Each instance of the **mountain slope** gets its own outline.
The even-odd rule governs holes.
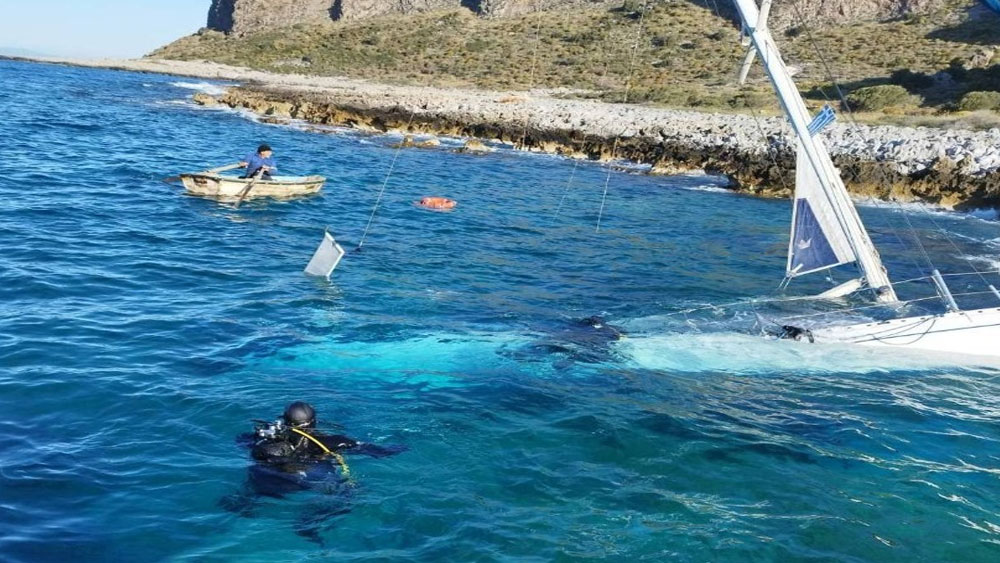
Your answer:
[[[557,9],[504,18],[480,18],[466,8],[379,17],[359,21],[301,24],[240,37],[205,30],[151,53],[152,57],[191,60],[203,59],[271,71],[351,76],[399,83],[473,86],[494,89],[567,88],[573,96],[660,103],[667,106],[721,108],[772,104],[767,83],[756,73],[749,88],[739,89],[733,80],[742,52],[736,26],[709,1],[707,6],[678,1],[652,3],[640,19],[641,1],[628,0],[623,4],[589,3],[570,9]],[[821,27],[792,25],[778,34],[787,60],[800,68],[799,83],[813,98],[835,97],[823,61],[847,90],[901,80],[893,71],[912,71],[903,85],[925,98],[922,110],[914,97],[905,111],[927,113],[955,103],[970,89],[1000,90],[1000,55],[996,55],[1000,15],[979,8],[973,0],[955,0],[928,16],[916,16],[892,21]]]

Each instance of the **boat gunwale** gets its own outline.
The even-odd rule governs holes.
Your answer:
[[[295,178],[295,180],[273,180],[260,179],[256,184],[261,185],[284,186],[298,186],[319,183],[325,183],[328,178],[318,175],[312,175],[308,176],[288,177],[280,177],[278,178]],[[216,173],[196,172],[194,173],[180,173],[179,178],[205,178],[217,181],[224,181],[242,183],[247,183],[253,178],[244,178],[232,176],[227,176]]]

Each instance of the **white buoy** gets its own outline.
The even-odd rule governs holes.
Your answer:
[[[307,275],[320,276],[328,279],[346,253],[327,230],[322,241],[304,270]]]

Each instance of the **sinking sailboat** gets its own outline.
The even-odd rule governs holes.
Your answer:
[[[740,72],[740,80],[744,81],[755,58],[759,58],[770,80],[797,140],[795,190],[785,283],[797,277],[849,264],[857,265],[859,276],[817,296],[822,299],[865,293],[877,303],[901,311],[905,308],[855,207],[819,133],[834,119],[833,109],[827,106],[815,117],[811,116],[766,24],[772,0],[764,0],[759,8],[754,0],[734,0],[742,20],[744,38],[750,45]],[[932,283],[946,310],[939,314],[901,317],[858,324],[836,324],[828,319],[809,315],[787,320],[785,336],[807,337],[808,341],[853,343],[899,349],[908,348],[951,353],[1000,356],[1000,308],[960,309],[941,274],[934,268],[927,280]],[[992,285],[986,285],[999,300],[1000,295]]]

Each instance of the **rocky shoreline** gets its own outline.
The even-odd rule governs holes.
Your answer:
[[[520,148],[596,160],[623,159],[652,166],[653,174],[701,170],[729,176],[736,191],[771,197],[787,197],[795,181],[790,172],[794,158],[792,133],[783,119],[665,109],[557,97],[559,91],[505,92],[389,85],[347,78],[273,74],[211,63],[144,59],[129,61],[76,61],[51,59],[46,62],[231,80],[243,83],[218,97],[198,96],[198,103],[249,110],[272,119],[298,119],[317,124],[349,126],[368,130],[453,135],[511,143]],[[925,202],[956,209],[1000,207],[1000,129],[974,131],[884,126],[848,126],[837,123],[824,136],[836,164],[841,169],[851,192],[860,197]]]
[[[279,119],[297,119],[319,124],[349,126],[367,130],[461,136],[505,142],[523,149],[596,160],[623,159],[652,166],[652,173],[703,171],[729,176],[736,191],[771,197],[787,197],[795,179],[791,173],[794,157],[791,132],[783,119],[692,112],[554,98],[550,96],[478,92],[473,96],[450,96],[447,91],[373,93],[364,88],[316,89],[305,87],[251,85],[232,88],[222,97],[199,96],[199,103],[224,105]],[[848,127],[838,124],[827,135],[828,145],[852,192],[859,197],[927,202],[950,208],[1000,207],[1000,130],[977,132],[877,126]]]

